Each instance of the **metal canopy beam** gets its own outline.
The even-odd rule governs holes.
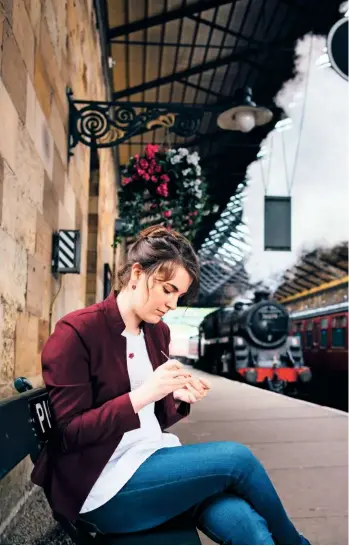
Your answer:
[[[110,39],[126,35],[141,30],[148,29],[155,26],[161,25],[170,21],[187,17],[196,13],[200,13],[204,11],[234,2],[235,3],[241,0],[209,0],[205,1],[201,0],[184,8],[178,8],[173,10],[136,21],[113,28],[110,29],[108,35]]]
[[[226,35],[231,36],[240,40],[240,39],[253,44],[258,45],[264,44],[263,42],[254,39],[250,37],[247,37],[238,32],[236,32],[221,25],[215,22],[210,21],[193,15],[189,17],[192,21],[208,26],[213,29],[218,30],[225,33]],[[234,44],[229,47],[234,49]]]
[[[164,85],[213,69],[226,65],[232,62],[237,62],[243,60],[251,55],[259,55],[264,48],[263,47],[255,48],[247,47],[224,57],[220,57],[202,64],[191,67],[184,70],[143,83],[114,93],[114,100],[118,100],[122,98]]]

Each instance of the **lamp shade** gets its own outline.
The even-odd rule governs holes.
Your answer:
[[[221,128],[226,130],[248,132],[256,126],[260,126],[269,123],[273,117],[273,113],[267,108],[255,105],[257,104],[252,101],[252,91],[249,87],[242,90],[238,90],[236,97],[237,105],[221,113],[217,119],[217,125]],[[239,101],[238,96],[239,94],[241,97],[241,91],[243,91],[242,97]]]

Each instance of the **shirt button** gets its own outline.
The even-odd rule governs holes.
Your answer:
[[[130,359],[134,358],[134,353],[131,353],[128,355]]]

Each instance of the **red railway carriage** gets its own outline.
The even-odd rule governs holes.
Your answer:
[[[314,374],[348,375],[348,301],[315,309],[310,309],[291,313],[291,326],[290,331],[291,335],[299,337],[303,350],[305,364],[310,367]]]

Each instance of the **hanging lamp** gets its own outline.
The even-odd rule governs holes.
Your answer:
[[[238,106],[229,109],[220,114],[217,119],[217,125],[221,128],[226,130],[248,132],[257,126],[265,125],[270,122],[273,116],[272,111],[267,108],[257,105],[252,99],[252,90],[249,86],[244,88],[237,90],[234,96],[234,100]]]

